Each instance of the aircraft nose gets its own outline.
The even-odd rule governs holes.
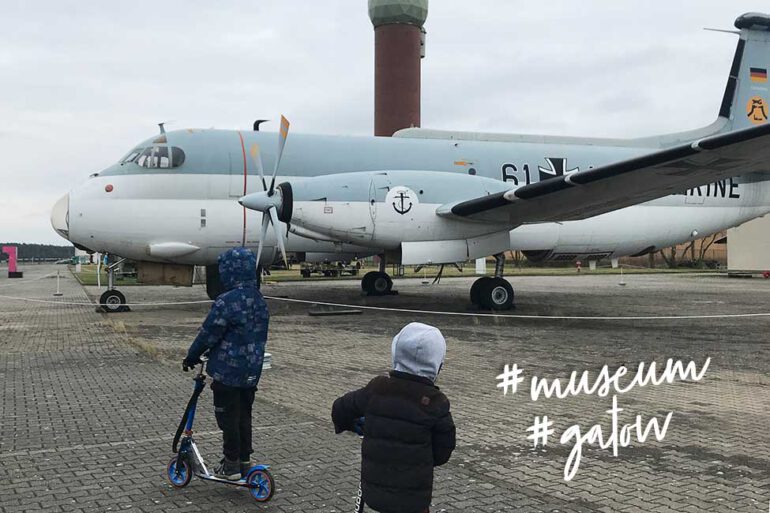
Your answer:
[[[68,240],[69,240],[69,194],[66,194],[58,200],[54,205],[51,214],[51,223],[53,228],[59,235]]]

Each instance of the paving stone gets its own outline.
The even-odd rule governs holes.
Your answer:
[[[334,435],[329,418],[332,399],[389,369],[390,339],[406,322],[417,320],[438,325],[449,340],[447,361],[438,383],[450,398],[458,432],[458,448],[449,463],[436,471],[433,511],[765,511],[770,489],[770,397],[769,318],[700,320],[594,321],[456,317],[365,310],[356,318],[308,316],[309,305],[270,300],[272,319],[268,346],[275,359],[273,368],[265,372],[255,404],[255,460],[272,463],[278,492],[268,505],[258,505],[243,491],[194,480],[185,490],[174,490],[164,480],[172,436],[191,389],[190,376],[181,372],[178,364],[208,308],[207,303],[135,308],[127,314],[101,314],[84,305],[99,295],[95,288],[82,288],[70,275],[62,275],[63,298],[53,299],[55,266],[27,266],[24,280],[0,281],[0,512],[42,511],[349,511],[358,483],[360,441],[353,435]],[[618,397],[624,422],[675,411],[666,438],[620,449],[617,458],[609,451],[585,446],[579,472],[570,483],[562,478],[569,447],[561,447],[556,438],[544,448],[533,450],[525,432],[536,415],[549,415],[558,434],[575,422],[586,430],[596,422],[608,429],[610,397],[585,396],[532,402],[524,392],[502,396],[494,379],[506,364],[518,363],[529,376],[565,377],[571,372],[676,358],[703,361],[707,355],[713,359],[704,381],[640,388]],[[743,313],[768,310],[769,281],[735,281],[712,276],[632,276],[621,289],[615,276],[587,276],[513,278],[519,303],[516,313],[558,315],[656,314]],[[345,281],[267,284],[265,295],[340,302],[357,306],[387,306],[469,313],[466,296],[471,279],[454,279],[426,288],[416,280],[398,280],[399,297],[363,298],[357,283]],[[205,301],[203,288],[134,287],[124,289],[131,302]],[[210,410],[210,390],[205,391],[196,421],[196,438],[211,464],[218,459],[220,437]],[[30,303],[1,296],[24,297],[52,302]]]

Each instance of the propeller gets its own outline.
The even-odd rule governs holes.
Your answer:
[[[259,264],[263,247],[269,224],[273,225],[277,241],[287,270],[289,266],[285,248],[279,228],[278,208],[281,204],[281,195],[276,195],[275,182],[287,136],[289,128],[289,121],[281,115],[277,155],[269,187],[265,178],[261,157],[261,152],[258,144],[253,144],[250,149],[250,155],[255,165],[263,185],[263,192],[246,195],[238,200],[242,206],[262,213],[262,220],[260,238],[256,257]]]

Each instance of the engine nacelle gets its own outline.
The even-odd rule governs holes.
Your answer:
[[[436,215],[438,206],[508,190],[510,185],[499,181],[477,176],[442,172],[400,170],[333,174],[280,184],[278,188],[282,198],[279,213],[280,220],[305,229],[308,233],[347,243],[390,250],[397,250],[402,243],[470,239],[505,230],[505,226]],[[248,199],[243,203],[248,207]]]

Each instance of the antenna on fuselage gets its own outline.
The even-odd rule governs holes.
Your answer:
[[[265,119],[258,119],[254,122],[253,126],[253,130],[255,131],[259,131],[260,129],[260,124],[271,120]]]

